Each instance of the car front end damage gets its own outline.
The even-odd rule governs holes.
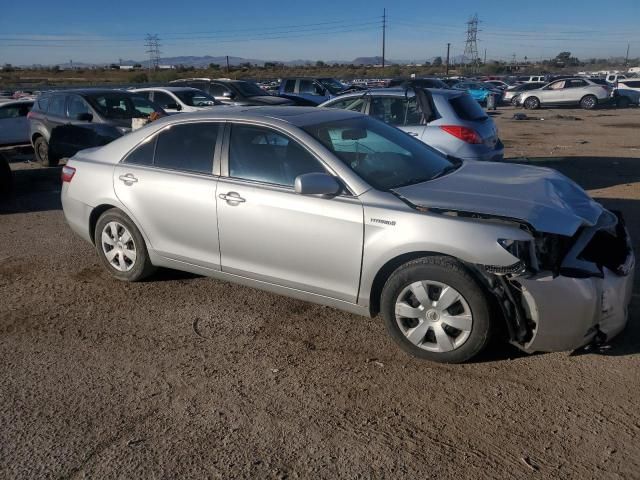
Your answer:
[[[529,242],[514,242],[507,240],[499,240],[500,245],[520,260],[511,267],[475,266],[487,285],[497,299],[505,319],[511,342],[526,352],[573,350],[593,342],[602,343],[611,339],[623,330],[626,324],[633,285],[635,258],[628,233],[621,215],[603,210],[596,224],[580,228],[572,237],[531,232],[533,240]]]

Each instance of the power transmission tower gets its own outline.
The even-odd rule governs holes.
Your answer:
[[[154,70],[158,69],[160,60],[160,43],[159,38],[157,34],[152,35],[147,33],[145,40],[146,41],[145,46],[147,48],[146,52],[149,56],[149,62],[148,69],[150,70],[154,69]]]
[[[386,8],[384,8],[383,11],[382,35],[382,68],[386,67],[385,66],[385,57],[386,35]]]
[[[472,67],[473,73],[476,73],[478,69],[479,57],[478,53],[477,40],[478,26],[480,22],[476,13],[467,23],[467,37],[463,56],[469,59]]]

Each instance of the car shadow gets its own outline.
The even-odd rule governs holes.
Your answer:
[[[60,179],[61,167],[51,167],[49,168],[31,168],[12,170],[13,191],[11,197],[0,200],[0,214],[7,214],[59,210],[62,208],[60,197],[61,189],[61,183]]]

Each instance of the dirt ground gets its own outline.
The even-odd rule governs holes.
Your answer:
[[[495,345],[475,363],[453,366],[418,361],[402,353],[386,335],[381,322],[211,279],[165,271],[145,283],[127,284],[115,281],[102,269],[92,248],[74,236],[65,224],[60,206],[58,183],[41,170],[24,163],[15,163],[18,197],[0,210],[0,478],[439,478],[585,478],[627,479],[640,477],[640,282],[636,282],[628,329],[607,348],[590,352],[525,355],[506,345]],[[576,180],[607,206],[623,210],[638,249],[640,227],[640,110],[544,110],[526,113],[545,120],[512,120],[514,109],[504,107],[495,117],[509,157],[559,169]]]

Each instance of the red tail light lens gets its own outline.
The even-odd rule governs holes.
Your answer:
[[[478,133],[474,130],[470,128],[462,126],[449,125],[439,126],[442,130],[469,144],[479,144],[483,143],[482,139]]]
[[[64,165],[62,171],[61,176],[62,182],[71,182],[72,179],[75,174],[76,170],[75,168]]]

